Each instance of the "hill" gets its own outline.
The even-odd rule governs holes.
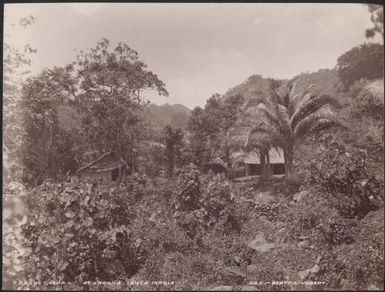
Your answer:
[[[339,79],[337,71],[335,69],[329,70],[331,69],[320,69],[319,71],[311,73],[303,73],[290,80],[296,82],[296,87],[295,89],[296,93],[304,92],[309,86],[313,84],[313,87],[311,88],[311,92],[317,95],[324,94],[336,97],[341,93],[343,89],[343,85]]]
[[[147,114],[150,121],[154,124],[160,127],[165,127],[167,124],[173,127],[184,128],[187,122],[188,117],[191,111],[190,109],[180,104],[173,104],[175,105],[166,104],[162,105],[150,104],[147,108]]]
[[[295,93],[304,92],[309,86],[313,84],[311,91],[315,94],[327,94],[335,97],[342,92],[343,86],[339,78],[336,70],[324,69],[320,69],[319,71],[311,73],[303,73],[294,77],[290,80],[284,79],[275,79],[278,81],[279,87],[285,86],[288,81],[296,83]],[[266,97],[270,92],[271,78],[264,78],[260,75],[256,74],[251,76],[245,81],[243,83],[229,89],[224,95],[225,98],[238,94],[242,94],[246,101],[253,97]]]
[[[183,105],[179,104],[169,105],[170,104],[158,105],[154,104],[150,104],[146,107],[145,111],[148,118],[153,124],[160,127],[164,127],[168,125],[175,127],[183,128],[186,124],[189,115],[191,110]],[[82,119],[86,116],[86,111],[78,109],[77,105],[67,102],[56,102],[53,106],[57,109],[60,126],[65,130],[78,129],[81,127]]]
[[[264,78],[260,75],[256,74],[251,76],[245,81],[241,84],[229,89],[224,95],[224,99],[235,95],[240,94],[244,97],[245,101],[246,101],[253,97],[264,97],[268,95],[270,91],[271,78]],[[281,84],[286,84],[288,80],[277,80],[281,86]]]

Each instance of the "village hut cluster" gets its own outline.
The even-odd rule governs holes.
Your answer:
[[[124,176],[128,175],[130,171],[130,168],[124,160],[111,150],[105,153],[95,160],[80,168],[73,176],[74,176],[81,180],[92,178],[105,182],[115,184],[120,184]],[[211,171],[214,174],[222,173],[231,178],[250,176],[259,176],[262,172],[261,160],[256,152],[243,153],[234,153],[232,156],[232,164],[230,168],[221,158],[213,159],[203,165],[203,172],[207,173]],[[273,175],[283,175],[285,172],[285,165],[282,151],[278,149],[269,151],[269,158],[271,170]]]

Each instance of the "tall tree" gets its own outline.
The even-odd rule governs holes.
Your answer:
[[[156,75],[147,69],[147,65],[139,59],[138,53],[123,43],[119,43],[115,48],[111,48],[110,42],[106,39],[101,39],[94,48],[80,54],[75,64],[77,69],[79,80],[79,90],[77,96],[77,100],[81,106],[89,112],[89,119],[85,125],[87,134],[92,143],[102,144],[109,148],[113,149],[124,158],[128,159],[131,151],[142,138],[143,130],[143,108],[146,104],[141,95],[144,90],[156,91],[160,95],[168,95],[165,85]]]
[[[77,81],[70,76],[73,72],[73,68],[68,67],[64,68],[57,68],[44,70],[41,74],[27,79],[23,86],[21,105],[24,117],[22,127],[24,132],[22,145],[22,156],[24,169],[23,174],[23,181],[35,185],[40,183],[48,177],[57,178],[64,175],[69,170],[73,170],[76,166],[75,156],[73,152],[73,148],[76,137],[75,133],[70,133],[61,128],[59,121],[57,109],[57,104],[63,103],[73,98],[72,88]]]
[[[369,80],[379,78],[383,78],[384,64],[384,60],[383,45],[371,43],[367,43],[353,48],[342,55],[337,59],[337,66],[336,66],[338,74],[346,89],[357,80],[364,78]]]
[[[8,28],[17,26],[6,16],[4,20],[5,27],[3,49],[3,139],[3,153],[5,158],[3,168],[4,173],[3,175],[4,179],[16,180],[20,180],[22,174],[21,147],[23,135],[22,121],[24,116],[21,104],[21,85],[29,75],[29,66],[31,63],[30,55],[36,53],[36,49],[32,49],[29,44],[25,44],[23,49],[12,43],[14,42]],[[31,16],[19,18],[19,25],[26,29],[35,22],[35,17]]]
[[[64,66],[45,70],[37,76],[28,79],[23,86],[22,102],[23,114],[25,118],[23,125],[25,132],[23,146],[23,157],[27,172],[27,181],[33,181],[39,183],[48,177],[57,178],[73,168],[82,161],[83,156],[95,157],[104,151],[112,149],[129,163],[140,140],[146,137],[148,125],[144,119],[142,108],[146,105],[141,96],[142,90],[154,90],[163,95],[168,95],[164,85],[152,72],[147,70],[145,64],[139,60],[138,53],[121,42],[112,50],[108,40],[104,39],[97,43],[96,47],[79,54],[77,61]],[[60,125],[58,113],[58,104],[70,104],[83,112],[83,121],[79,131],[65,131]]]
[[[220,153],[227,165],[230,166],[230,154],[231,148],[230,143],[231,135],[231,131],[234,127],[241,111],[241,107],[244,103],[244,99],[242,95],[237,94],[224,99],[220,105],[221,115],[220,131],[218,131],[217,136],[220,142]]]
[[[192,111],[187,122],[188,137],[190,157],[192,162],[198,166],[201,166],[204,161],[208,159],[208,155],[209,150],[208,143],[208,137],[207,133],[209,130],[205,122],[204,115],[204,111],[201,107],[197,106]]]
[[[369,13],[371,13],[371,20],[373,24],[372,28],[366,30],[366,37],[369,38],[374,37],[376,33],[378,33],[384,37],[384,30],[383,32],[384,21],[383,6],[381,5],[371,4],[367,4],[368,6]]]
[[[171,126],[167,125],[164,130],[165,144],[166,148],[165,148],[167,163],[167,171],[169,179],[173,178],[176,160],[181,157],[181,148],[183,145],[183,134],[182,130],[178,128],[173,130]]]
[[[231,96],[226,98],[218,94],[214,94],[208,99],[204,108],[195,112],[190,117],[190,126],[189,130],[195,133],[195,137],[200,139],[202,144],[206,145],[206,159],[218,158],[219,157],[225,160],[228,165],[230,159],[229,132],[236,122],[241,106],[243,103],[243,97],[240,95]],[[195,127],[191,127],[191,126],[191,125],[195,123]]]

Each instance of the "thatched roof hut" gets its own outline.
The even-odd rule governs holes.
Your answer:
[[[254,151],[248,152],[236,152],[231,156],[232,162],[233,167],[240,164],[243,164],[245,168],[245,176],[252,175],[257,175],[261,174],[261,162],[258,153]],[[269,156],[270,164],[272,168],[273,174],[283,174],[285,170],[284,157],[282,149],[273,149],[269,151]]]
[[[107,182],[120,183],[123,177],[128,173],[129,169],[128,165],[126,163],[122,158],[117,156],[116,153],[111,150],[105,153],[95,160],[80,168],[76,173],[79,179],[86,178],[90,178],[99,179]]]

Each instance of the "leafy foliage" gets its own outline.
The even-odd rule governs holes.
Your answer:
[[[22,85],[29,73],[28,69],[31,63],[30,56],[38,50],[31,48],[29,44],[25,44],[24,49],[12,44],[11,37],[6,31],[4,35],[3,58],[3,131],[4,135],[3,152],[5,154],[4,167],[5,172],[3,176],[6,184],[8,180],[15,181],[21,181],[22,174],[21,169],[22,164],[21,157],[22,152],[19,145],[23,142],[24,130],[22,125],[24,116],[23,108],[21,104],[21,95]],[[19,19],[19,25],[26,29],[35,22],[34,16],[28,16]],[[5,17],[5,25],[16,25],[7,22],[9,21]]]
[[[139,59],[138,53],[123,43],[119,43],[115,48],[111,48],[108,39],[101,39],[94,48],[79,53],[76,61],[65,66],[46,69],[39,75],[29,79],[23,84],[22,99],[22,104],[24,120],[22,126],[24,132],[23,145],[24,182],[36,185],[48,178],[58,179],[91,159],[95,159],[104,152],[112,149],[133,166],[134,148],[151,134],[149,130],[149,123],[144,118],[143,109],[147,103],[142,100],[141,93],[144,89],[156,91],[161,95],[168,95],[163,83],[155,74],[148,70],[146,64]],[[83,117],[81,125],[75,129],[66,129],[59,117],[58,110],[61,105],[67,106],[71,105],[81,112]]]
[[[367,171],[366,162],[366,155],[364,151],[357,150],[352,153],[346,152],[344,146],[332,140],[329,145],[329,149],[325,150],[317,160],[311,163],[311,175],[308,182],[329,196],[343,216],[351,218],[358,216],[359,217],[365,216],[369,211],[378,209],[381,205],[383,201],[382,188],[383,190],[383,182],[377,178],[369,175]]]
[[[26,240],[24,244],[30,251],[30,256],[25,258],[27,265],[27,280],[44,281],[67,281],[81,284],[85,281],[118,279],[120,277],[134,274],[138,269],[141,261],[139,247],[136,243],[128,222],[134,217],[130,209],[130,197],[121,189],[110,190],[109,186],[98,185],[92,181],[75,185],[70,183],[60,184],[44,184],[32,192],[29,199],[32,206],[32,213],[28,221],[23,227],[23,234]]]
[[[373,24],[372,28],[366,30],[366,37],[369,38],[374,37],[376,33],[378,33],[383,36],[384,33],[383,29],[384,23],[383,6],[374,4],[366,4],[368,5],[368,9],[371,14],[371,20]]]
[[[378,78],[383,78],[383,66],[384,60],[383,49],[383,45],[374,43],[366,43],[359,46],[355,47],[350,50],[346,52],[337,59],[337,65],[336,67],[341,80],[345,86],[346,90],[355,81],[364,78],[370,80]]]
[[[182,229],[186,231],[189,237],[195,239],[200,245],[204,232],[214,227],[227,231],[239,229],[238,223],[238,219],[231,214],[234,208],[234,199],[230,187],[229,181],[221,174],[207,176],[200,174],[194,166],[189,166],[181,170],[178,177],[176,195],[174,201],[176,211],[174,217],[177,223]]]
[[[208,180],[204,188],[200,202],[201,206],[206,210],[209,217],[219,218],[223,211],[233,203],[233,198],[231,194],[230,185],[228,180],[223,175],[219,174],[208,178]]]
[[[189,166],[185,167],[179,171],[177,181],[177,186],[174,205],[176,210],[185,211],[190,211],[195,210],[199,208],[199,203],[201,192],[201,183],[199,179],[200,172],[198,170],[194,165],[190,164]]]
[[[230,164],[230,157],[231,143],[230,130],[234,127],[244,100],[242,95],[227,96],[226,99],[218,94],[214,94],[208,99],[204,108],[196,107],[192,111],[187,124],[187,129],[190,134],[190,143],[191,153],[194,163],[200,166],[202,163],[207,162],[214,158],[223,158],[226,163]]]
[[[170,126],[166,126],[164,130],[164,138],[166,147],[165,148],[165,154],[167,162],[167,167],[168,177],[171,178],[174,174],[174,170],[176,162],[180,164],[182,157],[182,152],[181,150],[184,145],[183,139],[184,135],[181,129],[179,128],[173,130]]]
[[[23,87],[21,104],[24,112],[24,119],[22,125],[24,131],[23,142],[19,147],[22,151],[22,157],[24,170],[23,177],[23,182],[34,186],[42,183],[45,179],[63,177],[70,170],[75,170],[77,163],[75,145],[79,140],[77,131],[66,131],[60,126],[56,105],[69,99],[74,81],[70,76],[73,73],[71,69],[54,68],[53,70],[45,70],[38,76],[29,79],[25,82]]]

